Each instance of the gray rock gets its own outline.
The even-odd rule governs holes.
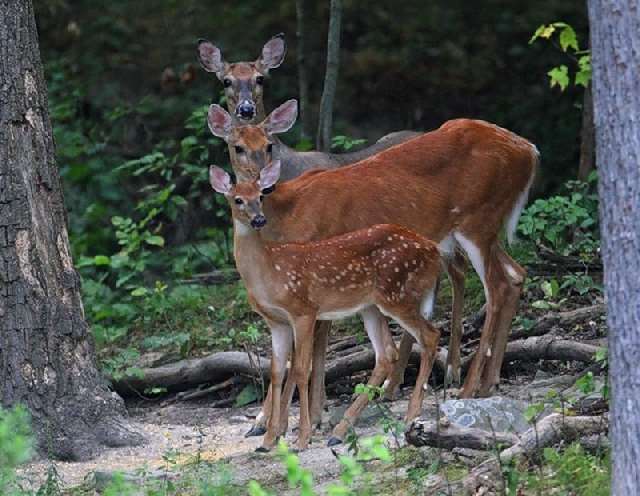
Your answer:
[[[486,398],[450,400],[443,402],[440,406],[441,411],[452,423],[462,427],[473,427],[490,431],[511,432],[522,433],[530,427],[523,416],[528,404],[524,402],[498,396]]]

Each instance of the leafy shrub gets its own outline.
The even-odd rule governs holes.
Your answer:
[[[565,186],[565,193],[544,199],[538,199],[523,212],[518,228],[519,232],[532,241],[539,245],[548,245],[554,251],[563,255],[577,255],[586,260],[591,260],[597,256],[599,245],[598,216],[598,197],[594,190],[596,175],[592,174],[588,182],[572,181],[567,182]]]
[[[21,493],[15,485],[15,470],[18,465],[28,460],[31,454],[32,448],[32,442],[30,432],[29,417],[25,409],[21,407],[16,407],[11,410],[6,410],[0,407],[0,494],[16,495]]]

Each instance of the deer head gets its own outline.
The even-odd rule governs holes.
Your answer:
[[[293,99],[286,102],[277,108],[262,122],[256,125],[236,125],[228,112],[218,105],[211,105],[208,114],[208,124],[212,134],[225,140],[232,150],[232,165],[235,173],[239,180],[251,180],[257,178],[262,170],[272,163],[275,142],[274,135],[288,131],[295,123],[297,116],[297,101]]]
[[[276,160],[272,164],[261,171],[258,180],[243,182],[233,185],[229,174],[219,167],[212,165],[209,170],[210,184],[215,191],[225,196],[230,205],[234,221],[258,230],[265,226],[267,221],[262,208],[262,202],[265,195],[271,192],[280,175],[280,161]]]
[[[223,84],[228,107],[238,118],[245,122],[250,122],[256,118],[263,107],[263,87],[265,79],[268,75],[270,70],[279,67],[283,61],[286,53],[286,45],[283,34],[278,34],[270,39],[263,47],[261,55],[255,62],[246,62],[228,63],[223,59],[221,50],[208,40],[201,39],[198,43],[198,54],[200,63],[206,71],[214,73]]]

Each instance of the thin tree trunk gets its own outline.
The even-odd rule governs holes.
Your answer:
[[[131,431],[124,420],[126,414],[122,400],[107,388],[96,368],[94,353],[80,298],[80,280],[74,268],[70,254],[61,184],[55,162],[53,136],[48,114],[46,89],[40,57],[32,0],[0,0],[0,404],[7,407],[22,403],[29,409],[40,452],[64,459],[77,460],[89,458],[100,445],[118,446],[142,442],[142,437]]]
[[[318,129],[316,142],[316,146],[319,151],[329,152],[331,144],[333,117],[333,108],[337,84],[339,64],[342,6],[342,0],[331,0],[330,9],[330,16],[328,33],[327,54],[327,63],[322,96],[320,105]]]
[[[640,494],[640,369],[640,236],[640,2],[636,0],[588,0],[593,64],[593,88],[597,154],[599,162],[599,190],[605,289],[608,310],[610,379],[612,396],[611,411],[611,435],[613,451],[612,495],[617,496]]]
[[[580,159],[577,179],[582,181],[586,181],[590,173],[595,168],[595,133],[593,117],[593,102],[591,84],[585,89],[583,103],[581,133]]]
[[[309,105],[309,84],[308,73],[307,50],[306,40],[307,36],[306,27],[306,20],[308,16],[308,0],[296,0],[297,34],[297,46],[296,55],[298,71],[299,85],[300,119],[301,123],[300,134],[301,139],[308,139],[311,135],[311,117]]]

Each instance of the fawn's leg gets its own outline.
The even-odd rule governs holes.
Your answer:
[[[279,435],[280,411],[281,392],[283,379],[286,371],[286,365],[287,359],[292,347],[292,334],[290,326],[267,322],[271,330],[272,340],[271,384],[271,414],[267,423],[267,430],[262,445],[257,451],[268,451],[274,447]]]
[[[420,366],[415,386],[410,399],[405,420],[407,424],[411,422],[421,414],[426,385],[432,369],[440,337],[440,333],[429,321],[416,319],[416,325],[415,331],[418,335],[418,340],[421,350],[421,359]]]
[[[372,386],[380,386],[391,373],[397,360],[397,351],[387,324],[383,317],[384,325],[381,325],[380,312],[376,307],[369,307],[361,312],[367,333],[372,343],[376,356],[376,364],[367,385]],[[353,425],[360,412],[365,408],[369,400],[368,394],[360,394],[346,411],[341,421],[334,429],[328,442],[329,446],[340,444],[343,440],[349,427]]]
[[[319,426],[322,420],[322,414],[326,400],[325,376],[326,360],[326,356],[331,326],[331,321],[317,321],[315,326],[310,391],[310,412],[312,425]]]
[[[261,436],[265,434],[269,420],[271,416],[271,410],[273,402],[272,397],[272,384],[270,383],[260,412],[254,421],[253,425],[245,435],[247,437]],[[286,418],[284,424],[284,431],[286,431]],[[290,327],[291,336],[293,336],[293,331]],[[285,324],[273,324],[279,326]],[[287,384],[288,382],[288,376],[287,377]]]
[[[398,388],[404,381],[404,377],[405,371],[408,365],[413,345],[416,342],[412,335],[405,330],[405,331],[402,335],[399,347],[398,359],[386,383],[383,399],[392,401],[395,398]],[[388,327],[387,319],[383,316],[382,318]]]
[[[311,439],[311,421],[309,407],[309,380],[313,346],[315,319],[315,315],[310,316],[299,316],[292,318],[292,322],[294,330],[295,350],[295,356],[292,368],[292,375],[297,385],[300,397],[300,416],[298,438],[298,449],[303,450],[307,448]]]

